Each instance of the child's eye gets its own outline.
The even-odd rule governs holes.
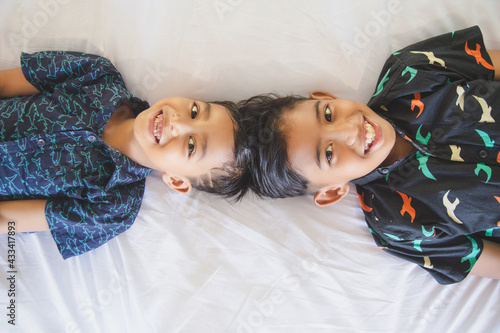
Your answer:
[[[193,138],[191,137],[189,137],[188,146],[188,156],[191,156],[195,149],[195,142]]]
[[[327,105],[325,108],[325,115],[324,115],[327,122],[331,122],[332,118],[331,111]]]
[[[191,111],[191,117],[192,119],[196,118],[196,117],[198,114],[198,106],[196,103],[192,106]]]
[[[331,160],[333,156],[333,148],[331,143],[327,148],[326,151],[325,156],[326,154],[326,159],[328,164],[330,164]]]

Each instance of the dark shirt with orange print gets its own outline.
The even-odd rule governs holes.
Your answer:
[[[391,55],[384,66],[374,94],[368,104],[373,110],[392,123],[397,133],[414,145],[416,150],[389,167],[382,167],[361,178],[354,180],[366,218],[367,223],[379,247],[397,256],[418,264],[429,272],[441,285],[458,282],[465,278],[475,264],[483,249],[483,238],[500,243],[500,125],[500,82],[493,81],[494,68],[484,45],[481,32],[478,26],[436,37],[411,45]]]

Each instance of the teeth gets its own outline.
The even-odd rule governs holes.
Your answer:
[[[366,135],[365,140],[365,151],[369,149],[371,144],[372,144],[375,139],[375,130],[371,124],[366,121],[364,121],[364,126]]]
[[[158,130],[158,126],[161,120],[161,114],[162,116],[161,112],[155,119],[154,122],[154,126],[153,133],[155,137],[157,142],[159,142],[160,138],[160,134]]]

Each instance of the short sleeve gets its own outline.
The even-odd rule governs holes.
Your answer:
[[[442,237],[432,236],[426,237],[416,240],[402,240],[394,236],[382,237],[372,229],[370,229],[375,241],[380,248],[387,252],[400,258],[418,265],[428,271],[439,284],[450,284],[462,281],[470,272],[482,252],[483,244],[481,238],[473,236]]]
[[[430,73],[435,77],[440,76],[447,77],[447,82],[453,82],[457,80],[461,80],[470,81],[479,79],[492,80],[494,76],[494,69],[492,62],[485,46],[480,28],[477,26],[441,35],[410,45],[393,54],[394,57],[404,65],[408,72],[415,71]],[[426,80],[426,77],[421,77],[420,81]],[[409,72],[407,78],[411,77]]]
[[[145,187],[145,180],[135,182],[133,187],[122,186],[110,189],[105,197],[92,200],[66,197],[48,198],[45,212],[51,233],[63,258],[65,259],[85,253],[99,247],[128,229],[133,223],[136,218],[140,208]]]
[[[109,60],[103,57],[95,55],[75,52],[55,51],[45,51],[31,54],[23,53],[21,56],[21,67],[24,75],[29,82],[39,90],[53,92],[56,86],[60,86],[68,93],[80,92],[81,87],[99,84],[112,85],[118,84],[124,86],[121,75]]]

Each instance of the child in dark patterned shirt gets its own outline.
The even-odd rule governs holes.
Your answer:
[[[314,92],[310,97],[263,95],[241,102],[241,112],[246,116],[242,127],[248,137],[246,148],[240,151],[250,156],[247,170],[242,175],[250,180],[250,187],[259,195],[277,198],[314,193],[314,202],[323,207],[340,200],[349,192],[349,182],[355,183],[368,226],[378,246],[392,254],[420,265],[440,283],[446,284],[461,281],[470,273],[500,279],[500,129],[497,124],[500,118],[500,74],[493,69],[500,66],[499,51],[486,51],[478,26],[436,37],[407,47],[391,55],[383,68],[374,94],[368,104],[337,98],[328,93]],[[259,140],[267,129],[265,140]]]

